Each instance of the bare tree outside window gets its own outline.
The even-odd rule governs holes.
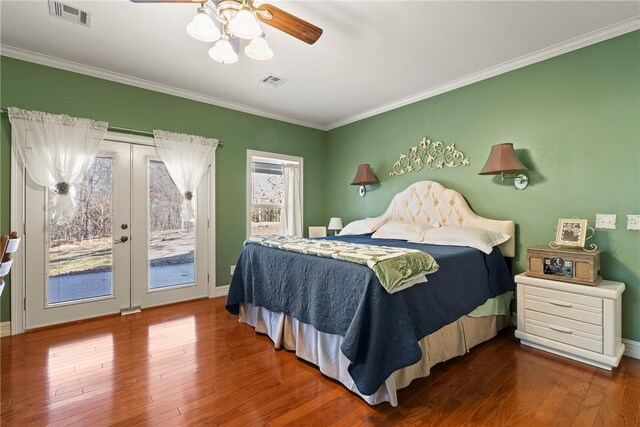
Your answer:
[[[284,181],[281,165],[271,165],[271,170],[267,171],[269,173],[260,173],[260,168],[255,166],[255,161],[252,176],[253,187],[252,192],[251,223],[251,235],[282,234],[281,217],[284,193]]]
[[[61,225],[52,219],[54,192],[50,190],[48,202],[49,268],[49,292],[48,299],[51,304],[112,295],[113,291],[112,281],[113,251],[113,228],[112,217],[114,206],[114,159],[110,157],[96,157],[95,161],[87,171],[81,183],[75,187],[77,208],[74,218],[67,224]],[[195,242],[195,227],[193,222],[182,221],[181,214],[183,197],[170,177],[164,164],[159,161],[150,161],[148,168],[149,260],[149,285],[150,289],[193,283],[195,272],[194,258]]]
[[[52,219],[54,194],[50,189],[48,202],[49,246],[49,303],[55,303],[111,295],[113,290],[111,277],[112,265],[112,229],[114,161],[109,157],[97,157],[85,174],[83,181],[75,187],[77,207],[74,218],[67,224],[61,225]]]
[[[148,166],[149,182],[149,288],[154,289],[185,284],[194,282],[195,271],[194,256],[196,239],[194,222],[182,220],[181,215],[183,196],[171,178],[163,162],[159,161],[150,161]]]

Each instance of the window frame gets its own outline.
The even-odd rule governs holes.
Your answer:
[[[304,224],[304,163],[302,157],[283,154],[253,150],[248,149],[246,157],[246,218],[245,222],[246,229],[245,231],[247,240],[251,235],[251,213],[253,205],[252,198],[253,183],[252,180],[252,163],[255,161],[278,164],[297,163],[300,165],[300,173],[301,199],[301,204],[303,208],[302,216]],[[256,206],[268,206],[263,204],[255,205]]]

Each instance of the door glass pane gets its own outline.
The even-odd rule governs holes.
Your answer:
[[[112,260],[112,223],[114,164],[113,157],[97,157],[92,166],[88,169],[82,182],[76,186],[76,199],[77,207],[74,218],[69,224],[61,225],[52,219],[54,192],[49,191],[48,201],[49,257],[48,304],[61,303],[113,295],[112,272],[113,267]]]
[[[282,234],[281,216],[284,191],[284,185],[283,168],[281,164],[266,163],[260,162],[252,162],[252,195],[251,218],[251,235]]]
[[[181,215],[183,196],[171,179],[163,162],[159,161],[148,161],[149,203],[149,289],[157,289],[194,283],[195,271],[194,255],[195,249],[195,222],[181,220]]]

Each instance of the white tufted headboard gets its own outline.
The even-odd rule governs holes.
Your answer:
[[[439,224],[443,226],[459,226],[480,228],[505,233],[512,237],[498,247],[506,258],[515,256],[515,225],[513,221],[507,220],[493,220],[482,217],[473,212],[462,195],[454,190],[448,189],[435,181],[422,181],[413,184],[403,191],[395,195],[393,200],[383,216],[393,220],[414,223]]]

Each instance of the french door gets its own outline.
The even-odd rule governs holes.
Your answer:
[[[27,181],[25,187],[25,325],[27,329],[115,313],[137,307],[143,308],[207,296],[209,241],[209,176],[204,178],[196,192],[195,201],[197,216],[194,222],[182,221],[180,214],[183,199],[153,147],[108,140],[104,140],[101,145],[97,158],[76,190],[77,211],[69,224],[59,224],[52,218],[51,209],[54,194]]]

